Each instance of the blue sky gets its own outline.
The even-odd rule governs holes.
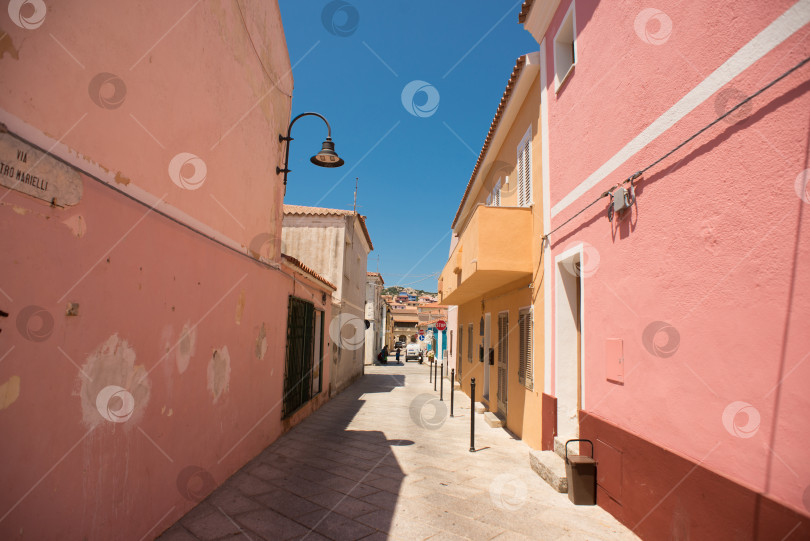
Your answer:
[[[436,292],[437,278],[447,259],[450,240],[450,226],[517,56],[537,50],[536,41],[516,22],[522,1],[462,0],[449,1],[399,0],[280,0],[280,6],[295,83],[292,105],[293,116],[305,111],[320,112],[330,121],[337,152],[347,162],[342,168],[326,169],[309,164],[309,158],[319,149],[327,128],[316,118],[303,118],[294,125],[286,203],[346,209],[352,209],[355,178],[359,176],[358,211],[365,215],[375,249],[369,256],[368,271],[381,270],[387,286],[397,284]],[[401,96],[406,88],[414,89],[413,98]]]

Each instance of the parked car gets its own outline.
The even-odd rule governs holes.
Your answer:
[[[409,343],[406,348],[406,361],[412,360],[421,360],[422,356],[421,348],[418,344],[414,343]]]
[[[398,348],[405,348],[406,345],[404,341],[397,341],[395,344],[395,349]]]

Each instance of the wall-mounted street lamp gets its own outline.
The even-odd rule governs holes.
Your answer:
[[[306,116],[316,116],[322,119],[327,125],[328,133],[326,140],[323,142],[321,151],[311,157],[310,161],[317,166],[332,168],[344,165],[344,160],[339,157],[334,149],[334,143],[331,138],[331,128],[327,120],[320,114],[313,112],[306,112],[297,116],[290,122],[286,136],[279,134],[279,142],[287,142],[285,153],[284,168],[276,168],[277,174],[284,173],[283,183],[286,194],[287,174],[291,171],[288,167],[290,143],[293,139],[290,135],[292,127],[299,118]]]

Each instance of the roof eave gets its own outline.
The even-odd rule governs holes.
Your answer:
[[[493,149],[497,152],[502,144],[505,134],[511,127],[517,112],[516,107],[519,109],[528,94],[529,88],[539,70],[539,64],[541,59],[539,51],[520,56],[517,60],[504,92],[471,176],[451,226],[455,230],[460,218],[471,200],[470,196],[480,177],[488,156]],[[505,124],[500,123],[505,117],[510,120]],[[516,95],[521,97],[517,100],[513,99]]]
[[[520,13],[519,12],[518,19],[519,23],[523,24],[526,20],[530,13],[534,3],[534,0],[527,0],[523,2]]]
[[[337,287],[319,274],[296,258],[292,256],[282,253],[282,263],[292,270],[302,273],[308,278],[313,280],[327,288],[336,291]]]
[[[538,43],[542,42],[549,25],[562,0],[527,0],[524,4],[519,17],[519,23],[523,25],[524,29],[530,33]]]

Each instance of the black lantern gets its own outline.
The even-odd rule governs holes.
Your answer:
[[[290,143],[293,139],[290,135],[292,127],[297,120],[305,116],[316,116],[322,119],[326,123],[328,131],[327,138],[322,144],[322,150],[315,155],[311,157],[310,161],[317,166],[330,168],[339,167],[345,164],[344,160],[339,157],[335,151],[335,145],[331,138],[331,128],[327,120],[322,115],[312,112],[305,112],[295,117],[290,123],[288,127],[287,135],[279,134],[279,141],[282,142],[286,141],[284,168],[276,168],[277,174],[284,173],[283,182],[286,194],[287,174],[291,171],[288,167]]]

